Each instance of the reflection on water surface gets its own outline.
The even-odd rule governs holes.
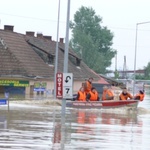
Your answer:
[[[92,150],[103,149],[110,150],[114,149],[118,150],[122,149],[141,150],[149,150],[150,129],[150,115],[149,110],[150,102],[146,100],[139,105],[138,111],[123,111],[122,109],[114,110],[100,111],[102,110],[88,110],[66,109],[66,118],[62,118],[65,120],[65,124],[62,123],[61,112],[61,108],[57,106],[55,110],[53,107],[38,107],[33,106],[31,107],[24,105],[19,105],[19,104],[11,106],[9,113],[4,107],[0,107],[0,150],[11,149],[17,150],[21,149],[26,150],[51,150],[64,149],[68,150],[73,149]]]

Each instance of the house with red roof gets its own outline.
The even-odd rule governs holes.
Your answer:
[[[0,29],[0,92],[2,95],[5,91],[9,91],[11,95],[19,94],[30,97],[31,95],[34,96],[41,95],[52,94],[54,87],[54,80],[55,58],[56,42],[52,40],[52,36],[46,36],[40,33],[35,34],[35,32],[27,31],[26,34],[21,34],[14,31],[14,26],[8,25],[4,25],[4,29]],[[106,82],[104,79],[100,78],[100,76],[92,71],[82,60],[82,59],[75,54],[73,50],[69,49],[68,68],[68,72],[73,74],[73,78],[74,82],[73,87],[74,92],[78,91],[83,82],[90,77],[94,77],[94,82]],[[60,38],[58,50],[58,72],[63,72],[64,58],[65,44],[62,37]]]

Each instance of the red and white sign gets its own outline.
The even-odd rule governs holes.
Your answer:
[[[62,98],[63,96],[63,73],[57,73],[56,76],[56,97],[58,98]]]

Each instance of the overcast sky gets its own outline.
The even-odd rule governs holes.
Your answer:
[[[71,0],[70,11],[70,20],[73,20],[74,13],[82,6],[91,7],[95,10],[96,14],[103,18],[103,22],[102,26],[107,26],[114,34],[113,44],[112,48],[116,49],[118,51],[117,60],[117,69],[123,69],[124,60],[124,56],[126,56],[126,65],[129,70],[133,69],[134,67],[135,40],[136,23],[145,22],[150,22],[150,0],[89,0]],[[58,0],[0,0],[0,27],[2,30],[4,25],[14,25],[14,31],[16,32],[25,34],[27,30],[28,31],[41,32],[45,35],[53,36],[52,37],[53,40],[56,40],[57,30],[58,6]],[[137,47],[137,57],[136,69],[142,68],[147,65],[150,60],[150,23],[138,25],[138,33],[137,40],[138,38]],[[65,38],[66,22],[67,6],[68,0],[61,0],[60,17],[60,22],[59,37]],[[112,62],[113,63],[110,69],[115,69],[115,59],[113,59]],[[71,32],[70,37],[71,39]]]

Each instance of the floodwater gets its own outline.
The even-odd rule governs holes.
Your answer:
[[[66,109],[66,116],[61,118],[61,108],[58,106],[54,107],[50,106],[32,106],[20,104],[10,104],[10,109],[11,110],[7,111],[7,106],[0,106],[0,150],[9,150],[7,149],[16,150],[75,150],[139,150],[150,150],[150,96],[147,95],[144,101],[139,104],[137,111],[134,111],[122,109],[96,110],[80,110]]]

